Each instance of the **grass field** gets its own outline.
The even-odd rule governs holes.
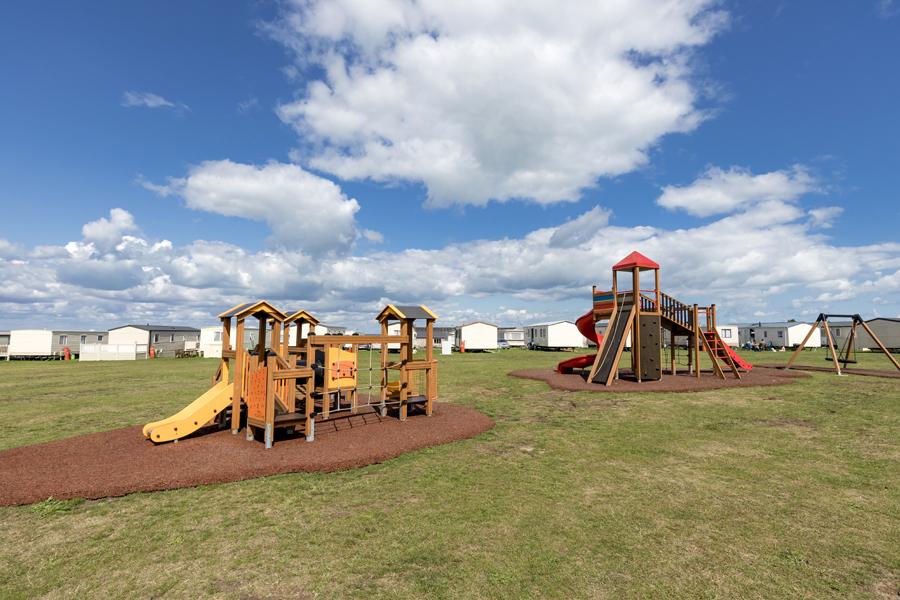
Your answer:
[[[506,377],[509,370],[553,365],[567,355],[513,350],[487,355],[466,354],[440,358],[441,399],[473,406],[496,419],[497,428],[477,438],[408,454],[383,464],[332,474],[291,474],[243,482],[85,502],[47,502],[25,507],[0,508],[0,597],[102,597],[387,598],[455,597],[474,598],[745,598],[897,598],[900,581],[900,381],[819,373],[789,386],[672,394],[600,394],[559,392],[537,382]],[[216,364],[212,360],[191,359],[109,363],[0,363],[0,449],[144,422],[170,414],[205,390]],[[786,353],[747,353],[751,362],[786,362]],[[861,355],[860,368],[889,368],[883,355]],[[809,352],[803,362],[826,366],[823,352]]]

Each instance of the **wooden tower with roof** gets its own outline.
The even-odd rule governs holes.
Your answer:
[[[388,361],[388,351],[381,352],[382,368],[382,400],[390,395],[399,402],[400,419],[405,420],[407,416],[407,408],[409,404],[424,403],[426,415],[431,416],[433,401],[437,394],[437,364],[433,355],[434,322],[438,317],[426,306],[388,304],[375,319],[380,323],[382,336],[388,336],[390,322],[400,322],[400,336],[405,342],[401,344],[399,361],[392,363]],[[425,360],[413,360],[415,320],[424,320],[426,332]],[[423,386],[416,385],[414,377],[418,372],[423,372],[425,381]],[[391,370],[399,372],[399,377],[393,385],[388,379]]]

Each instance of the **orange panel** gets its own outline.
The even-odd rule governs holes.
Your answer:
[[[266,415],[265,407],[266,401],[267,367],[261,367],[249,374],[248,385],[248,395],[247,400],[248,416],[250,417],[264,420]]]

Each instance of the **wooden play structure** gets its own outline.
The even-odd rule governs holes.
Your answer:
[[[785,368],[789,370],[797,358],[805,347],[813,333],[820,325],[824,331],[829,351],[830,358],[825,358],[832,361],[834,372],[838,375],[842,375],[842,366],[846,369],[848,364],[856,363],[855,354],[855,346],[857,339],[857,327],[862,327],[897,370],[900,370],[900,364],[887,349],[881,341],[859,314],[832,314],[820,313],[815,322],[801,343],[793,352]],[[828,322],[832,318],[851,319],[851,333],[845,339],[843,347],[838,350],[836,345]]]
[[[195,401],[168,419],[147,424],[143,429],[144,435],[154,442],[176,441],[213,422],[230,428],[236,435],[244,424],[248,441],[261,436],[267,448],[272,448],[278,429],[290,434],[303,434],[308,442],[314,440],[316,423],[368,411],[377,411],[382,418],[393,408],[401,421],[406,420],[410,407],[418,407],[430,417],[437,394],[437,366],[431,345],[426,345],[424,360],[413,359],[414,322],[423,320],[430,340],[436,317],[427,307],[387,305],[376,318],[381,327],[381,335],[314,335],[317,318],[302,310],[288,315],[264,301],[236,306],[218,315],[223,325],[221,360],[210,389]],[[246,349],[241,346],[248,317],[256,319],[258,341],[255,348]],[[391,323],[399,323],[400,335],[388,335]],[[367,367],[360,364],[361,348],[365,349]],[[391,360],[390,348],[400,349],[396,360]],[[377,366],[372,366],[376,350],[379,356]]]
[[[631,343],[631,375],[637,382],[659,380],[663,373],[663,342],[668,340],[669,355],[668,368],[670,374],[676,374],[676,337],[687,337],[687,370],[698,378],[702,375],[698,365],[701,351],[705,351],[710,358],[715,376],[725,380],[726,369],[737,379],[741,379],[741,371],[752,370],[752,365],[742,360],[719,336],[716,329],[716,307],[685,304],[660,290],[660,266],[639,252],[633,252],[612,267],[612,290],[601,290],[594,286],[592,291],[593,309],[577,320],[578,329],[589,339],[599,344],[596,354],[579,357],[561,362],[557,369],[561,373],[569,373],[576,369],[590,367],[588,381],[609,386],[619,375],[618,366],[630,335]],[[648,270],[653,272],[653,288],[641,289],[641,275]],[[606,322],[604,336],[596,334],[597,323]],[[631,275],[620,286],[619,273]]]

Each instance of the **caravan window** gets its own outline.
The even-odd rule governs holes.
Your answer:
[[[98,335],[98,342],[102,342],[104,337],[103,335]]]
[[[726,339],[728,339],[732,337],[732,333],[730,328],[726,328],[722,329],[722,337]]]
[[[171,334],[170,337],[170,342],[175,342],[175,334]]]
[[[784,331],[778,331],[778,338],[783,338],[784,336]]]
[[[159,334],[157,333],[155,334],[154,335],[154,343],[158,343],[159,341]]]
[[[61,345],[65,345],[68,343],[68,339],[67,335],[60,335],[59,338],[59,344]]]
[[[841,331],[839,328],[835,328],[834,332],[836,337],[840,337],[841,333]]]
[[[81,345],[86,343],[86,335],[81,335],[80,340]]]
[[[217,342],[221,341],[222,336],[222,332],[220,331],[215,331],[214,334],[214,341]]]

